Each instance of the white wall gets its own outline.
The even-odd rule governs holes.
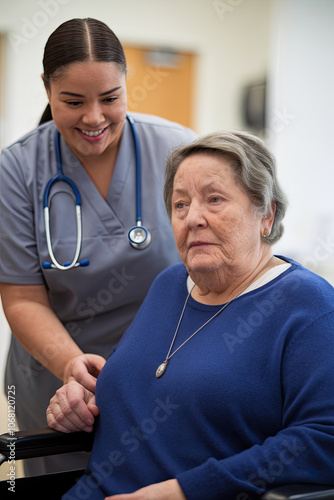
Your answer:
[[[278,0],[273,11],[272,40],[269,62],[269,80],[268,125],[273,128],[270,132],[271,146],[275,153],[278,163],[280,177],[289,197],[290,204],[285,221],[286,234],[276,248],[295,258],[314,271],[324,276],[334,284],[334,215],[333,176],[334,164],[333,141],[334,124],[333,120],[334,106],[333,94],[334,84],[334,60],[333,56],[334,38],[334,2],[330,0]]]

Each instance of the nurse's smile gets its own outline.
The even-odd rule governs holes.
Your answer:
[[[79,129],[80,128],[77,129],[83,139],[93,143],[99,141],[103,139],[106,133],[108,127],[106,127],[96,131],[91,131]]]

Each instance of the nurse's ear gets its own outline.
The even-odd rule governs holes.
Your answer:
[[[41,75],[41,76],[44,86],[44,87],[46,91],[49,103],[50,103],[50,88],[49,84],[45,81],[44,74]]]

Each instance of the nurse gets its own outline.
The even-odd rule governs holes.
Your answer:
[[[74,378],[92,390],[97,376],[113,348],[131,322],[156,275],[179,260],[170,225],[166,216],[162,197],[165,161],[170,149],[195,139],[195,134],[189,129],[156,117],[131,113],[127,120],[126,65],[124,53],[118,38],[104,23],[93,19],[74,19],[61,24],[49,38],[45,47],[43,79],[53,119],[42,125],[2,152],[0,175],[0,275],[2,303],[12,334],[4,384],[16,386],[16,413],[19,427],[24,429],[46,427],[45,412],[51,397],[62,384]],[[87,454],[83,456],[40,459],[26,463],[26,475],[39,474],[85,466]],[[82,235],[78,261],[87,264],[59,270],[53,263],[51,252],[61,268],[73,259],[77,244],[76,196],[68,182],[54,182],[45,196],[45,190],[50,179],[57,175],[59,163],[64,176],[74,183],[80,195]],[[128,235],[132,227],[142,224],[147,228],[148,245],[130,245]],[[49,212],[50,240],[48,245],[43,207],[43,197]],[[138,154],[136,142],[142,166],[138,194]]]

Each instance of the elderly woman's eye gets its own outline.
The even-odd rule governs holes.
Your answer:
[[[185,203],[181,201],[178,201],[174,202],[173,206],[174,210],[181,210],[185,207]]]
[[[212,196],[210,199],[210,203],[219,203],[221,200],[222,199],[218,196]]]

